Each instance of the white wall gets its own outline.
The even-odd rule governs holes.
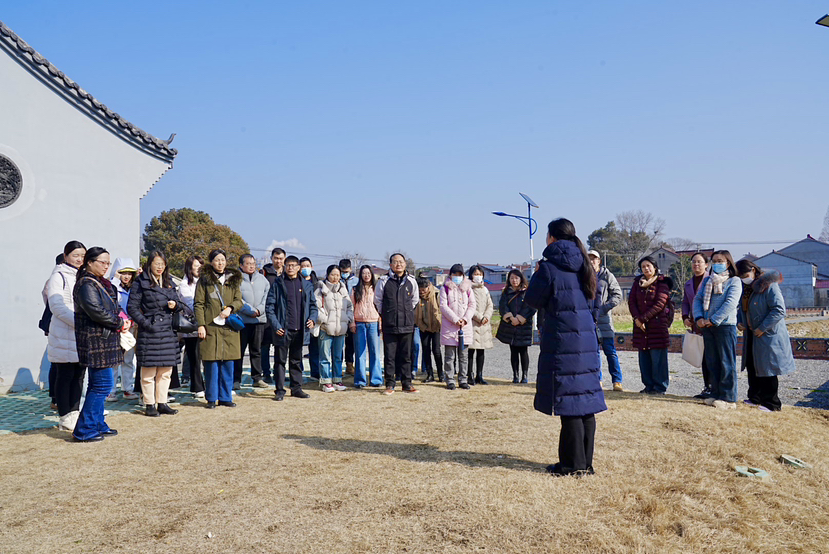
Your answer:
[[[19,199],[9,207],[0,208],[0,304],[4,313],[0,319],[0,392],[47,386],[48,363],[45,359],[46,338],[37,327],[43,308],[41,291],[53,268],[55,258],[68,240],[79,240],[87,246],[104,246],[115,256],[129,256],[138,261],[140,233],[139,200],[171,165],[142,151],[113,134],[41,82],[0,48],[0,107],[0,153],[12,160],[23,173],[23,190]]]

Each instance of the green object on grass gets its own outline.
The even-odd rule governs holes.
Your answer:
[[[804,461],[789,455],[783,455],[780,456],[779,460],[783,463],[799,469],[811,469],[812,466]]]
[[[748,477],[756,479],[763,481],[771,481],[771,476],[764,470],[759,468],[755,468],[744,466],[735,466],[735,470],[739,476]]]

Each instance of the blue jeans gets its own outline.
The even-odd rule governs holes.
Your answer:
[[[94,368],[88,368],[88,384],[85,401],[82,407],[72,435],[81,440],[89,440],[110,430],[104,419],[104,403],[113,386],[113,373],[111,368],[98,369]]]
[[[418,363],[421,347],[421,340],[419,328],[415,326],[414,330],[413,339],[412,369],[412,375],[413,377],[417,374]]]
[[[319,331],[319,351],[320,373],[319,384],[342,383],[342,378],[343,353],[344,347],[345,335],[335,336],[330,336],[322,330]]]
[[[639,350],[639,363],[641,378],[646,392],[650,392],[665,393],[669,385],[668,350],[664,349]]]
[[[320,357],[319,338],[312,335],[310,338],[309,347],[309,355],[310,375],[312,379],[320,379]]]
[[[618,357],[616,351],[613,337],[601,338],[601,347],[607,359],[609,372],[613,383],[622,383],[623,379]]]
[[[215,402],[218,400],[224,402],[232,402],[232,396],[233,372],[234,364],[232,360],[226,361],[204,361],[204,368],[205,390],[205,397],[208,402]]]
[[[379,335],[377,322],[357,322],[354,335],[355,345],[355,373],[354,382],[355,386],[364,386],[367,384],[366,375],[366,350],[368,350],[368,362],[369,378],[371,386],[379,386],[383,384],[383,374],[378,355]]]
[[[704,344],[704,359],[708,372],[712,398],[729,402],[737,402],[736,346],[737,342],[736,325],[721,325],[713,327],[707,327],[702,329]]]

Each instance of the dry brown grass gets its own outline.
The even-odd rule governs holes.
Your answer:
[[[0,544],[4,552],[195,552],[200,550],[262,552],[737,552],[826,551],[829,540],[829,465],[826,460],[829,429],[827,412],[785,406],[781,414],[764,414],[744,406],[728,413],[677,397],[654,398],[632,393],[607,393],[609,411],[598,416],[594,477],[556,479],[542,472],[545,465],[554,461],[559,421],[532,411],[532,387],[500,383],[467,391],[424,385],[421,394],[386,397],[375,391],[337,393],[275,403],[269,396],[238,398],[239,408],[209,410],[186,404],[177,416],[152,419],[137,415],[119,415],[109,421],[121,434],[98,444],[74,444],[58,431],[0,436],[0,460],[4,474],[0,497]],[[736,463],[769,469],[774,482],[764,483],[737,477],[732,468]],[[789,469],[775,460],[785,452],[815,464],[810,471]]]

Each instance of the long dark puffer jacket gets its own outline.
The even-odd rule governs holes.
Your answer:
[[[525,296],[526,290],[516,291],[509,285],[503,290],[499,303],[499,310],[502,318],[507,312],[511,313],[515,316],[520,315],[527,320],[524,324],[516,326],[502,320],[499,324],[496,334],[496,338],[503,343],[513,346],[530,346],[533,340],[532,319],[536,312],[536,310],[525,302]]]
[[[635,280],[630,292],[628,302],[632,318],[641,320],[645,325],[644,332],[634,324],[632,345],[639,350],[658,349],[668,348],[670,344],[669,324],[667,309],[673,284],[671,279],[663,275],[659,275],[654,283],[643,289],[640,285],[641,276]]]
[[[548,415],[569,416],[585,416],[607,410],[599,377],[600,365],[599,350],[593,311],[594,301],[586,299],[577,273],[584,260],[581,250],[570,240],[559,240],[547,246],[538,270],[533,276],[526,292],[525,303],[544,310],[545,316],[541,338],[536,395],[534,401],[535,409]]]
[[[79,362],[84,367],[96,369],[111,368],[123,363],[123,351],[120,347],[119,332],[125,321],[119,316],[120,310],[117,300],[117,293],[109,281],[103,280],[89,274],[84,274],[76,283],[73,293],[75,312],[75,333]]]
[[[174,287],[158,287],[148,274],[144,272],[136,278],[131,288],[128,304],[128,313],[138,326],[136,353],[138,364],[142,367],[170,367],[179,364],[180,354],[178,338],[172,327],[173,313],[181,309],[183,304]],[[170,310],[167,305],[168,300],[176,301],[175,310]]]

